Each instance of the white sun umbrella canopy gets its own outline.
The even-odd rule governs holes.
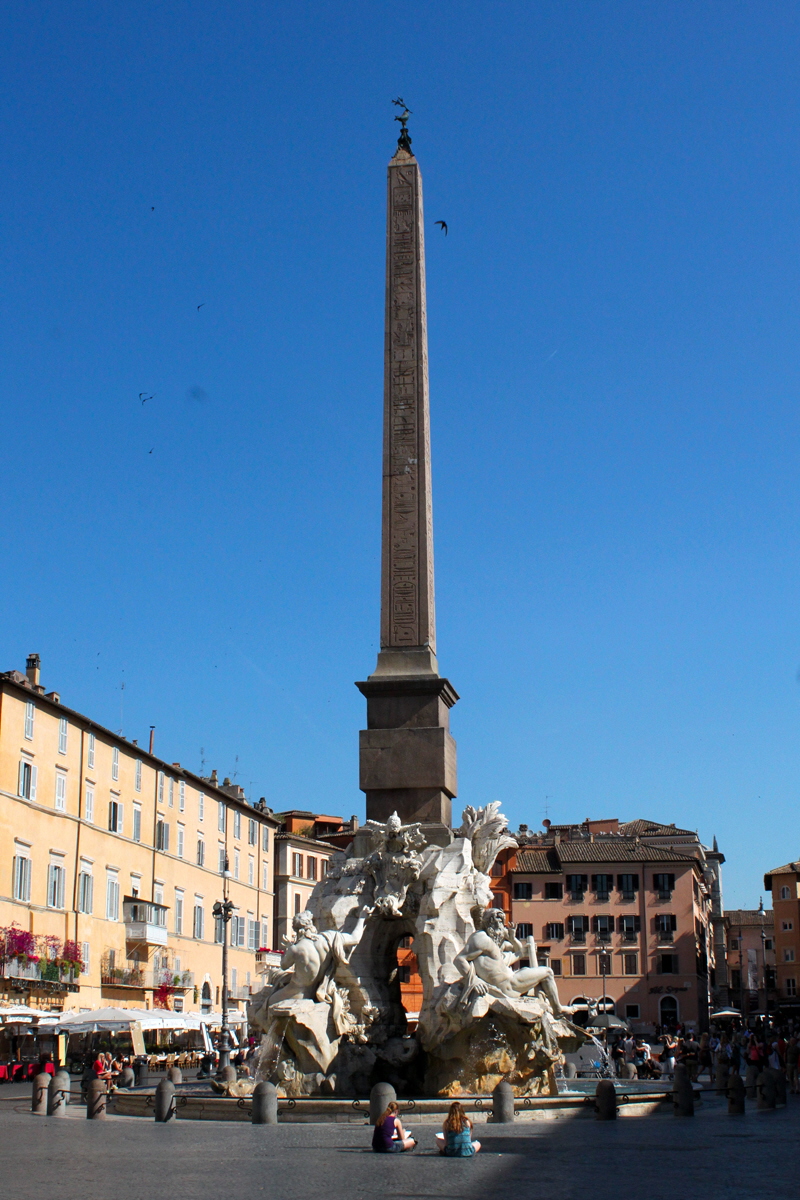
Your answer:
[[[187,1029],[186,1015],[165,1010],[157,1010],[110,1008],[104,1008],[70,1014],[59,1021],[58,1027],[61,1032],[83,1033],[88,1032],[128,1030],[132,1022],[138,1022],[143,1029]]]

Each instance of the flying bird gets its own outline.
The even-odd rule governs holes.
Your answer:
[[[152,454],[154,449],[155,448],[151,448],[151,451],[150,449],[149,454]]]
[[[205,307],[205,302],[197,306],[197,310],[199,311],[204,305]]]
[[[139,393],[139,397],[143,405],[147,400],[154,398],[154,394],[148,395],[144,393]]]
[[[446,222],[440,220],[435,222],[436,225],[441,226],[441,227],[446,237],[448,233],[448,227]]]
[[[155,211],[154,206],[151,206],[151,211]]]

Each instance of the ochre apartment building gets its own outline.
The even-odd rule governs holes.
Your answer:
[[[220,1010],[222,925],[212,915],[213,904],[223,896],[223,871],[227,861],[229,894],[236,908],[229,929],[229,988],[233,1007],[241,1007],[262,982],[256,972],[256,952],[272,944],[276,820],[262,802],[253,807],[239,787],[191,773],[63,705],[58,694],[41,686],[38,655],[29,656],[26,673],[8,671],[0,679],[0,999],[50,1008],[142,1007],[167,1006],[183,1012]]]
[[[764,876],[764,886],[772,895],[775,953],[776,986],[778,1007],[786,1015],[798,1015],[800,1011],[800,861],[794,861],[774,869]]]

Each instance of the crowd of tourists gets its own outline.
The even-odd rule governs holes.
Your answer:
[[[698,1082],[705,1074],[710,1082],[714,1079],[718,1064],[725,1063],[730,1071],[745,1075],[748,1066],[760,1070],[768,1067],[784,1071],[791,1094],[800,1094],[798,1078],[798,1061],[800,1057],[800,1031],[795,1032],[793,1022],[784,1028],[764,1023],[760,1028],[725,1032],[704,1032],[697,1038],[693,1032],[679,1028],[674,1032],[666,1032],[654,1043],[631,1034],[620,1036],[608,1049],[617,1076],[623,1078],[654,1079],[673,1079],[676,1063],[685,1064],[692,1080]]]

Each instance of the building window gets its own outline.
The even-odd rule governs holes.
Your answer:
[[[162,820],[156,822],[156,849],[161,851],[168,852],[169,848],[169,824]]]
[[[198,799],[198,819],[201,823],[204,820],[205,794],[200,793]]]
[[[793,930],[793,921],[787,920],[783,920],[781,924],[782,930],[785,932]]]
[[[66,812],[66,786],[67,778],[62,772],[56,772],[55,807],[56,811],[62,812]]]
[[[622,936],[624,942],[637,942],[640,931],[640,918],[637,914],[636,915],[622,916],[618,918],[618,929]]]
[[[140,805],[134,804],[133,809],[133,839],[136,843],[141,841],[141,824],[142,810]]]
[[[774,948],[774,941],[770,938],[766,938],[764,944],[764,949],[771,952]]]
[[[31,701],[27,701],[25,708],[24,734],[25,740],[32,740],[34,735],[35,704]]]
[[[545,925],[544,935],[547,940],[562,940],[564,937],[564,924],[560,922],[552,922]]]
[[[516,938],[523,941],[533,936],[533,927],[532,923],[519,923],[516,927]]]
[[[233,835],[236,840],[241,839],[241,813],[237,809],[234,813]]]
[[[84,868],[80,872],[78,880],[78,907],[80,912],[86,914],[91,914],[93,909],[93,877],[90,871]]]
[[[307,879],[315,881],[317,878],[317,861],[315,857],[309,856],[307,858]]]
[[[248,845],[257,845],[257,822],[253,819],[248,819]]]
[[[786,900],[790,899],[790,890],[788,886],[782,886],[780,890],[780,896],[781,900]]]
[[[141,792],[142,788],[142,760],[137,759],[135,763],[135,773],[134,784],[136,792]]]
[[[635,1020],[639,1018],[640,1010],[640,1006],[637,1004],[629,1004],[625,1006],[625,1016],[627,1020]]]
[[[674,934],[677,928],[677,921],[675,915],[671,914],[658,914],[655,919],[656,932],[659,942],[672,942]]]
[[[225,921],[220,917],[218,918],[214,917],[214,942],[217,944],[222,944],[224,940]]]
[[[201,902],[196,896],[195,901],[193,919],[193,935],[195,939],[202,940],[204,933],[204,910]]]
[[[107,878],[106,907],[106,920],[117,921],[119,918],[119,906],[120,890],[117,874],[108,873]]]
[[[96,739],[94,733],[89,733],[87,740],[87,765],[89,769],[95,769],[95,759]]]
[[[544,899],[559,900],[563,898],[563,886],[561,882],[551,882],[553,881],[544,883]]]
[[[82,962],[81,969],[81,973],[85,975],[89,974],[90,968],[90,942],[81,942],[81,956]]]
[[[255,862],[254,858],[251,854],[248,858],[248,884],[253,887],[255,880]]]
[[[295,892],[294,899],[294,909],[295,915],[299,914],[301,910],[301,898],[299,894]]]
[[[262,864],[262,890],[266,891],[270,890],[269,889],[268,864],[266,862]]]
[[[32,801],[36,801],[37,782],[38,768],[27,760],[21,760],[19,767],[19,772],[18,793],[21,797]]]
[[[63,717],[59,719],[59,739],[58,750],[59,754],[66,755],[67,751],[68,737],[68,723],[67,719]]]
[[[794,948],[784,948],[783,953],[783,961],[786,963],[793,963],[795,960],[795,952]]]
[[[119,777],[119,749],[115,746],[112,750],[112,780],[118,781]]]
[[[653,877],[653,888],[659,895],[659,899],[670,899],[675,887],[675,878],[674,874],[662,873],[656,873]]]
[[[585,942],[589,924],[588,917],[582,915],[571,916],[566,919],[567,931],[570,935],[573,942]]]
[[[741,987],[741,971],[737,969],[731,969],[731,986],[735,991]]]
[[[260,923],[253,919],[248,919],[248,949],[254,951],[259,948],[260,936]]]
[[[586,975],[586,958],[585,954],[572,954],[572,976],[582,976]]]
[[[224,833],[226,825],[226,809],[224,804],[220,801],[218,801],[218,830]]]
[[[174,779],[170,777],[169,781],[168,798],[168,803],[169,807],[174,807]]]
[[[561,976],[562,972],[562,965],[560,959],[550,959],[549,964],[550,968],[553,972],[554,976]]]
[[[218,845],[218,869],[220,874],[225,873],[227,862],[227,858],[224,844],[220,843]]]
[[[623,973],[627,976],[634,976],[638,975],[638,953],[623,953]]]
[[[617,878],[618,889],[621,894],[623,900],[633,900],[639,887],[639,878],[637,874],[626,874],[619,874]]]
[[[113,799],[109,804],[109,816],[108,825],[109,831],[121,834],[123,831],[123,804]]]
[[[178,822],[177,829],[177,838],[176,853],[179,858],[184,858],[185,834],[185,826]]]
[[[184,813],[185,809],[185,781],[179,781],[179,811]]]
[[[570,874],[566,876],[566,888],[569,893],[572,900],[582,900],[588,885],[588,876],[580,874]]]
[[[302,878],[303,870],[303,856],[298,853],[293,853],[293,875],[298,878]]]
[[[30,902],[31,888],[31,860],[28,854],[21,852],[17,846],[17,853],[13,859],[13,899],[25,903]]]
[[[613,888],[613,876],[609,874],[598,874],[592,876],[592,888],[598,902],[607,902],[610,892]]]
[[[87,787],[85,795],[85,820],[89,823],[93,823],[94,807],[94,789]]]
[[[612,966],[611,955],[604,953],[600,953],[598,956],[598,975],[610,975]]]
[[[175,907],[174,911],[175,931],[175,935],[182,935],[183,929],[183,917],[184,893],[176,889],[175,896]]]
[[[665,954],[658,957],[658,974],[679,974],[679,963],[678,956],[673,954]]]
[[[513,887],[513,899],[517,901],[528,901],[532,900],[533,892],[533,885],[529,882],[514,882]]]
[[[796,980],[794,977],[790,977],[785,980],[785,991],[787,997],[795,997],[797,993],[796,984]]]
[[[165,777],[163,772],[159,771],[158,776],[158,789],[157,794],[159,805],[164,805],[164,797]]]
[[[610,942],[614,927],[614,918],[610,915],[599,915],[592,918],[592,929],[600,942]]]
[[[196,862],[198,866],[204,866],[205,856],[205,843],[204,838],[200,837],[197,841]]]
[[[237,881],[240,876],[240,853],[238,849],[234,849],[234,877]]]
[[[734,950],[739,950],[741,947],[741,939],[736,937],[730,939],[729,944],[729,949],[733,951]]]
[[[262,851],[266,853],[269,849],[269,828],[266,824],[262,826]]]

